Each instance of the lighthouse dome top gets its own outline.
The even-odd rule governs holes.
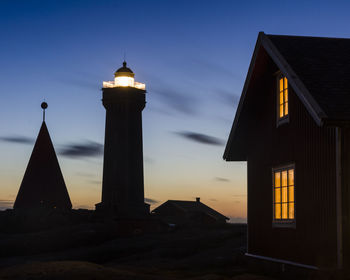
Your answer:
[[[114,74],[114,81],[104,81],[103,84],[103,88],[127,87],[131,87],[143,90],[145,90],[145,84],[141,83],[135,81],[134,78],[135,75],[131,69],[127,67],[127,64],[125,60],[122,67],[117,70]]]
[[[130,77],[134,77],[134,75],[135,75],[131,69],[127,67],[127,64],[125,60],[123,63],[123,67],[120,68],[114,73],[115,77],[119,77],[123,76]]]

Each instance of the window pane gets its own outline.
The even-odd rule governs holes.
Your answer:
[[[280,187],[280,172],[276,172],[275,175],[275,187]]]
[[[289,203],[289,219],[294,219],[294,203]]]
[[[288,181],[289,179],[288,185],[291,186],[289,185],[294,185],[294,169],[290,169],[289,171],[288,169]]]
[[[288,202],[287,195],[288,188],[287,187],[283,187],[282,190],[282,202]]]
[[[284,115],[288,115],[288,102],[286,102],[284,106],[285,111]]]
[[[288,100],[288,89],[285,89],[284,92],[284,101],[287,102]]]
[[[287,204],[288,205],[287,203],[283,203],[282,206],[282,219],[288,219],[287,206],[288,208]]]
[[[284,115],[283,105],[280,105],[280,108],[279,113],[281,119]]]
[[[289,188],[288,186],[289,196],[289,201],[287,202],[294,202],[294,186],[290,186]]]
[[[283,97],[283,92],[284,91],[280,92],[279,97],[279,102],[281,106],[284,102]]]
[[[277,203],[281,202],[281,188],[275,188],[275,202]]]
[[[275,219],[281,219],[281,204],[275,204]]]
[[[288,78],[284,77],[284,89],[288,88],[288,84],[287,79]]]
[[[283,78],[280,78],[279,87],[279,91],[283,91],[284,88],[283,83]]]
[[[286,170],[282,172],[282,184],[283,188],[285,186],[287,186],[287,170]]]

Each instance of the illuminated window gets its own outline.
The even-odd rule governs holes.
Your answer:
[[[278,77],[278,120],[287,118],[288,116],[288,81],[286,77],[282,75]]]
[[[286,167],[273,169],[273,217],[275,222],[293,222],[295,218],[295,207],[294,184],[294,164]]]

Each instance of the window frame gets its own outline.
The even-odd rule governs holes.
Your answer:
[[[276,76],[276,127],[278,127],[283,124],[289,123],[289,116],[290,112],[289,107],[290,94],[288,78],[284,74],[279,71],[278,72]],[[287,85],[288,95],[287,93],[288,99],[287,103],[288,109],[288,114],[283,116],[284,117],[280,117],[280,79],[282,78],[286,78],[287,80]]]
[[[288,227],[295,228],[296,226],[296,183],[295,185],[296,179],[296,172],[295,163],[292,163],[288,164],[282,165],[275,167],[272,168],[272,226],[275,227]],[[294,218],[292,219],[275,219],[275,203],[276,205],[275,198],[275,173],[280,172],[287,170],[287,176],[288,176],[288,170],[290,170],[293,169],[294,177],[294,195],[293,193],[294,199]],[[287,195],[289,198],[289,189],[287,189]],[[288,181],[289,183],[288,177],[287,178],[287,185],[289,188]]]

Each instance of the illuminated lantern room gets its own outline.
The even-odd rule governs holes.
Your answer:
[[[125,87],[131,87],[139,89],[145,90],[145,84],[137,82],[135,82],[134,77],[135,75],[130,68],[127,67],[127,64],[125,60],[123,63],[123,67],[120,68],[115,72],[114,77],[115,75],[114,81],[104,81],[103,84],[103,88]]]

